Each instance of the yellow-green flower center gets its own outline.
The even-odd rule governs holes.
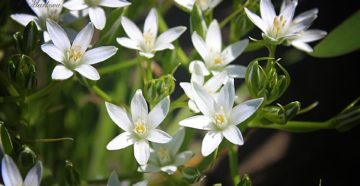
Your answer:
[[[282,15],[280,16],[276,16],[273,21],[273,26],[272,31],[273,33],[276,37],[280,35],[287,22]]]
[[[163,164],[169,163],[171,161],[171,157],[168,149],[163,147],[160,147],[157,151],[157,155],[159,159],[159,161]]]
[[[76,45],[71,47],[67,54],[68,54],[68,65],[73,66],[79,65],[78,64],[78,63],[81,59],[84,53],[81,49],[81,46]]]
[[[222,61],[221,56],[217,55],[216,57],[215,55],[214,62],[215,65],[219,65],[223,64],[223,59]]]
[[[150,52],[152,51],[154,47],[155,41],[154,35],[151,30],[146,31],[143,35],[144,41],[144,47],[146,52]]]
[[[136,134],[140,135],[144,135],[147,131],[147,129],[144,121],[140,119],[138,119],[134,124],[134,130],[133,130]]]

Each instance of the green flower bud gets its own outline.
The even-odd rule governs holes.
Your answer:
[[[65,168],[66,170],[65,175],[67,183],[72,186],[75,185],[80,185],[80,176],[78,172],[73,165],[71,161],[67,160],[65,162]]]
[[[236,186],[251,186],[252,184],[250,177],[248,175],[244,175],[241,179],[238,185]]]
[[[21,166],[24,167],[32,167],[37,161],[37,157],[36,155],[28,146],[24,145],[21,147],[21,151],[18,156],[18,160]]]
[[[154,79],[148,82],[145,86],[145,91],[146,89],[145,95],[147,99],[150,103],[150,105],[153,105],[157,103],[164,98],[169,95],[174,91],[175,87],[175,79],[172,75],[168,74],[168,75],[163,76],[158,79]]]
[[[20,54],[32,55],[40,45],[40,33],[37,28],[36,24],[32,21],[25,27],[23,33],[18,32],[13,35],[13,37],[15,44],[17,52]]]
[[[300,110],[300,102],[296,101],[294,102],[292,102],[285,106],[283,106],[279,104],[276,105],[278,106],[270,106],[264,107],[262,108],[263,116],[268,122],[264,121],[264,123],[270,124],[272,123],[281,124],[285,124],[295,116]]]
[[[37,85],[36,74],[36,67],[34,63],[31,58],[25,55],[13,55],[8,62],[8,75],[12,81],[16,84],[17,88],[24,90],[28,89],[29,90],[33,89]]]
[[[195,183],[199,181],[200,181],[201,177],[201,174],[199,170],[195,168],[185,167],[187,168],[182,169],[182,171],[181,172],[184,179],[186,181],[189,183]]]

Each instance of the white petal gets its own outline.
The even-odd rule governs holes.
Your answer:
[[[165,146],[169,151],[171,156],[175,156],[179,150],[183,143],[185,135],[185,129],[182,127],[181,127],[169,143],[162,145]]]
[[[101,0],[101,3],[100,1],[99,5],[107,7],[115,8],[129,6],[131,3],[125,0]]]
[[[180,86],[184,91],[187,97],[191,99],[193,99],[193,92],[191,84],[187,82],[182,82],[181,81]]]
[[[9,156],[5,154],[2,160],[1,168],[2,176],[4,183],[7,186],[11,186],[22,185],[23,181],[20,173],[15,163],[10,156]]]
[[[157,43],[154,49],[154,51],[160,51],[168,49],[172,50],[176,48],[175,47],[173,44],[169,43]]]
[[[224,130],[223,129],[223,133],[222,131],[224,137],[232,143],[238,145],[243,145],[244,141],[240,130],[235,126],[234,125],[230,125],[229,127]]]
[[[31,22],[32,21],[34,21],[38,29],[41,30],[39,23],[39,19],[35,16],[27,14],[12,14],[10,17],[17,22],[22,25],[25,26]]]
[[[107,186],[120,186],[121,184],[120,182],[117,174],[116,171],[113,171],[110,176],[108,180]]]
[[[208,92],[213,93],[217,92],[220,87],[224,84],[226,79],[227,79],[227,72],[222,72],[217,74],[208,80],[204,85],[204,87]]]
[[[319,9],[315,8],[310,10],[309,10],[302,13],[295,17],[295,19],[293,21],[294,24],[302,23],[306,25],[310,24],[317,18],[318,10]]]
[[[105,13],[103,9],[99,7],[90,7],[89,10],[89,16],[91,21],[94,25],[96,29],[101,30],[105,27],[106,21],[106,17]]]
[[[138,89],[135,94],[131,101],[131,111],[132,119],[135,123],[138,119],[141,119],[145,121],[143,122],[147,121],[148,113],[148,107],[145,99],[143,95],[141,90],[139,89]]]
[[[138,169],[139,172],[144,172],[149,173],[158,172],[160,171],[160,167],[159,167],[156,165],[148,163],[148,164],[140,166]],[[150,156],[151,158],[151,155]]]
[[[125,148],[133,144],[134,144],[134,139],[133,141],[132,134],[129,132],[123,132],[117,136],[108,143],[106,147],[109,150],[116,150]]]
[[[131,186],[147,186],[148,185],[148,181],[146,179],[145,181],[141,181],[134,184]]]
[[[224,65],[228,64],[235,60],[246,48],[248,45],[249,41],[248,39],[244,39],[244,40],[239,41],[229,46],[223,50],[221,54]]]
[[[179,125],[186,127],[188,127],[203,130],[211,130],[212,126],[212,121],[209,117],[201,115],[196,115],[198,116],[193,116],[183,120],[179,122]]]
[[[295,41],[291,43],[291,45],[300,50],[307,52],[313,52],[313,51],[312,47],[308,44],[300,41]]]
[[[204,75],[202,76],[206,76],[210,74],[208,70],[203,62],[198,60],[195,60],[190,63],[189,68],[190,73],[198,73]]]
[[[163,131],[158,129],[154,129],[150,131],[148,135],[147,139],[152,142],[159,143],[164,144],[162,143],[167,143],[173,138],[170,135]]]
[[[26,0],[26,1],[29,6],[38,17],[42,17],[42,16],[46,15],[47,10],[48,9],[44,8],[45,3],[44,0],[36,0],[38,1],[30,0]]]
[[[95,81],[100,79],[100,76],[96,69],[90,65],[84,64],[81,65],[75,68],[75,71],[79,72],[80,74],[86,78],[91,80],[95,80]]]
[[[186,31],[186,27],[182,26],[178,26],[170,29],[163,33],[157,38],[155,46],[155,50],[159,50],[156,48],[159,48],[158,45],[163,47],[164,43],[167,44],[172,42],[178,38],[179,38],[181,34]]]
[[[170,175],[175,173],[177,169],[177,167],[173,165],[169,165],[167,166],[161,167],[161,171],[165,172]]]
[[[70,0],[66,2],[62,5],[66,8],[70,10],[82,10],[88,8],[88,5],[83,2],[85,1],[81,0]]]
[[[206,60],[208,57],[209,53],[208,48],[204,40],[195,32],[192,35],[192,42],[195,48],[202,58],[204,60]]]
[[[57,65],[54,69],[52,73],[52,79],[55,80],[63,80],[67,79],[73,75],[73,71],[72,71],[68,69],[65,66],[61,65]]]
[[[309,42],[310,42],[318,40],[326,36],[327,32],[321,30],[317,30],[313,29],[312,30],[308,30],[303,33],[303,35],[302,35],[298,38],[294,41]]]
[[[106,108],[108,113],[110,117],[116,124],[117,125],[122,129],[126,131],[131,131],[132,129],[132,124],[129,117],[124,109],[116,105],[106,102],[105,101]]]
[[[53,59],[58,62],[63,63],[64,59],[64,53],[55,46],[56,45],[50,44],[45,44],[41,45],[41,47],[42,51],[46,53],[48,55]]]
[[[46,13],[48,17],[49,14],[54,15],[58,17],[60,17],[61,12],[63,8],[63,6],[64,0],[48,0],[45,2],[51,5],[56,5],[54,6],[48,6],[47,9]],[[43,16],[38,16],[41,17]]]
[[[139,29],[132,21],[125,17],[122,17],[121,19],[121,23],[123,27],[124,30],[129,37],[133,40],[138,42],[138,43],[142,41],[143,39],[143,35]]]
[[[264,21],[257,15],[250,11],[246,8],[245,7],[245,11],[249,19],[259,28],[265,33],[267,32],[267,29],[268,27]]]
[[[148,162],[150,154],[150,149],[149,145],[147,141],[138,141],[134,143],[134,154],[135,158],[140,165],[144,165]]]
[[[220,91],[219,95],[217,97],[217,106],[222,106],[223,109],[226,114],[231,112],[234,103],[235,95],[234,80],[231,78],[229,78]]]
[[[297,3],[298,2],[292,1],[286,5],[284,9],[281,11],[280,16],[283,16],[285,20],[289,20],[285,23],[290,24],[294,16],[295,10]]]
[[[106,60],[116,54],[117,50],[118,50],[116,47],[112,46],[104,46],[96,48],[90,50],[85,53],[82,59],[83,62],[90,65],[105,61]]]
[[[35,166],[31,168],[26,177],[24,181],[24,186],[39,186],[41,182],[41,180],[43,169],[42,163],[40,160]]]
[[[194,101],[190,99],[188,102],[188,106],[191,111],[195,113],[199,113],[200,111],[197,106],[195,102]]]
[[[208,2],[208,5],[210,9],[212,9],[216,7],[222,0],[210,0],[212,1]]]
[[[221,142],[223,138],[222,134],[218,132],[209,131],[205,136],[202,142],[201,152],[203,156],[207,156],[211,154],[219,145]]]
[[[181,153],[180,152],[177,156],[176,154],[174,165],[179,166],[184,164],[195,155],[194,154],[192,151],[186,151]]]
[[[175,2],[188,10],[191,11],[196,1],[194,0],[175,0]]]
[[[154,53],[143,52],[139,52],[139,55],[145,57],[149,59],[153,58],[155,55]]]
[[[201,86],[194,82],[192,84],[194,94],[194,100],[200,111],[206,116],[210,116],[211,117],[213,115],[215,108],[214,109],[215,103],[215,102],[212,96]]]
[[[79,50],[83,53],[86,51],[90,44],[94,33],[94,27],[92,23],[88,23],[77,35],[75,38],[75,39],[72,44],[72,47],[75,48],[75,47],[81,49]]]
[[[273,4],[272,5],[271,0],[261,0],[260,3],[260,7],[261,17],[265,23],[266,24],[269,26],[271,26],[276,15]]]
[[[148,127],[152,128],[156,128],[165,118],[168,113],[170,105],[170,100],[169,96],[167,96],[158,103],[156,105],[150,112],[148,116],[148,122],[147,120]]]
[[[54,45],[64,53],[69,49],[71,45],[68,37],[66,33],[57,23],[53,21],[48,19],[46,22],[47,28],[47,30]]]
[[[229,65],[224,69],[227,73],[227,75],[233,78],[245,78],[246,71],[246,67],[241,65]]]
[[[47,31],[43,31],[43,38],[45,43],[47,43],[51,41],[51,39],[49,33]]]
[[[136,41],[128,38],[122,37],[120,38],[118,38],[116,39],[119,44],[127,48],[138,50],[140,50],[139,43]]]
[[[157,13],[155,8],[152,8],[147,16],[144,24],[143,33],[151,33],[155,39],[156,35],[157,37],[158,29],[158,22]]]
[[[233,109],[230,116],[230,121],[232,125],[236,125],[243,122],[244,121],[256,112],[257,109],[259,108],[263,101],[263,98],[257,98],[259,99],[255,99],[249,100],[241,104],[240,104],[233,108]]]
[[[209,26],[208,30],[207,31],[206,38],[206,42],[207,46],[213,50],[215,52],[221,52],[222,44],[222,40],[220,28],[219,23],[215,20],[213,20]]]

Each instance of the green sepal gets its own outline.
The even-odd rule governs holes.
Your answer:
[[[0,122],[0,133],[1,137],[0,135],[1,140],[2,148],[5,154],[11,154],[14,148],[11,137],[3,122],[1,120]]]
[[[73,163],[71,161],[67,160],[65,162],[65,168],[66,170],[65,175],[66,181],[69,185],[73,186],[80,185],[81,179],[80,181],[80,176],[78,172],[73,165]]]

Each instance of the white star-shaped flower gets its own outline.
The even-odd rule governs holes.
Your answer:
[[[254,114],[261,104],[264,98],[254,99],[250,100],[238,105],[233,108],[235,96],[235,92],[233,79],[228,79],[228,80],[220,91],[215,100],[204,88],[196,83],[192,83],[193,87],[195,100],[196,104],[203,115],[197,115],[183,120],[178,123],[182,126],[208,131],[203,139],[201,151],[203,156],[207,156],[213,152],[220,144],[224,137],[233,144],[239,145],[243,145],[243,137],[237,125],[241,123]]]
[[[185,129],[180,129],[174,137],[169,143],[163,144],[153,144],[153,149],[150,154],[150,158],[148,164],[139,167],[138,171],[145,172],[150,172],[150,173],[163,171],[168,174],[174,174],[178,167],[186,163],[189,159],[193,157],[194,153],[191,151],[186,151],[179,153],[178,152],[183,142],[185,134]]]
[[[125,17],[122,16],[121,23],[125,31],[129,38],[123,37],[117,38],[117,42],[121,45],[127,48],[138,50],[140,51],[139,54],[147,58],[151,58],[154,57],[156,51],[161,51],[167,49],[174,49],[174,47],[171,43],[177,39],[187,28],[183,26],[178,26],[170,29],[163,33],[157,38],[158,30],[158,19],[156,9],[152,8],[147,17],[144,24],[143,33],[132,21]]]
[[[285,41],[285,44],[290,44],[301,50],[311,52],[312,48],[306,43],[318,40],[322,38],[326,35],[326,32],[318,30],[310,30],[306,31],[311,25],[313,21],[317,18],[318,10],[314,9],[307,11],[301,14],[294,18],[294,15],[297,4],[297,0],[285,0],[283,1],[279,15],[276,14],[274,7],[270,0],[260,0],[260,8],[261,18],[249,10],[245,8],[245,11],[250,20],[258,27],[263,31],[263,37],[268,38],[272,42],[277,44],[281,44]]]
[[[10,156],[9,156],[5,154],[2,160],[1,170],[2,174],[2,178],[5,185],[6,186],[39,186],[41,182],[42,173],[43,169],[41,161],[38,162],[35,166],[31,168],[24,180],[23,179],[20,172],[17,167],[15,163]]]
[[[111,57],[117,52],[117,48],[113,46],[104,46],[96,48],[86,51],[90,44],[93,36],[94,30],[92,23],[90,23],[81,30],[77,35],[74,41],[70,45],[70,41],[64,30],[54,21],[48,20],[46,24],[52,43],[50,44],[42,44],[41,49],[53,59],[61,64],[55,67],[52,73],[52,79],[58,80],[62,80],[70,78],[74,73],[76,71],[86,78],[93,80],[99,80],[100,76],[96,69],[90,65],[92,65],[101,62]]]
[[[194,5],[195,5],[199,6],[202,11],[205,11],[214,9],[222,0],[175,0],[175,2],[189,11],[191,11],[192,10]]]
[[[106,7],[116,8],[129,6],[131,3],[125,0],[70,0],[64,3],[64,7],[70,10],[88,10],[88,13],[91,21],[94,25],[96,29],[101,30],[105,27],[106,23],[106,17],[105,12],[101,6]]]
[[[246,67],[239,65],[227,65],[232,62],[244,51],[248,44],[248,40],[247,39],[239,41],[229,46],[222,50],[222,40],[220,27],[217,21],[215,20],[211,22],[207,31],[205,41],[201,37],[198,33],[194,32],[192,35],[192,41],[195,48],[202,58],[208,70],[209,70],[214,74],[216,74],[223,71],[227,72],[230,77],[237,78],[244,78],[246,70]]]
[[[123,108],[117,106],[110,103],[106,102],[106,106],[108,113],[111,118],[119,127],[125,131],[119,135],[109,142],[106,148],[109,150],[116,150],[124,148],[130,145],[134,145],[134,154],[135,158],[140,165],[145,165],[148,161],[150,156],[150,152],[149,141],[157,143],[168,143],[172,138],[169,134],[157,128],[166,116],[169,110],[170,101],[169,96],[160,101],[148,114],[148,107],[144,97],[141,90],[137,90],[131,102],[131,116],[129,116]]]

